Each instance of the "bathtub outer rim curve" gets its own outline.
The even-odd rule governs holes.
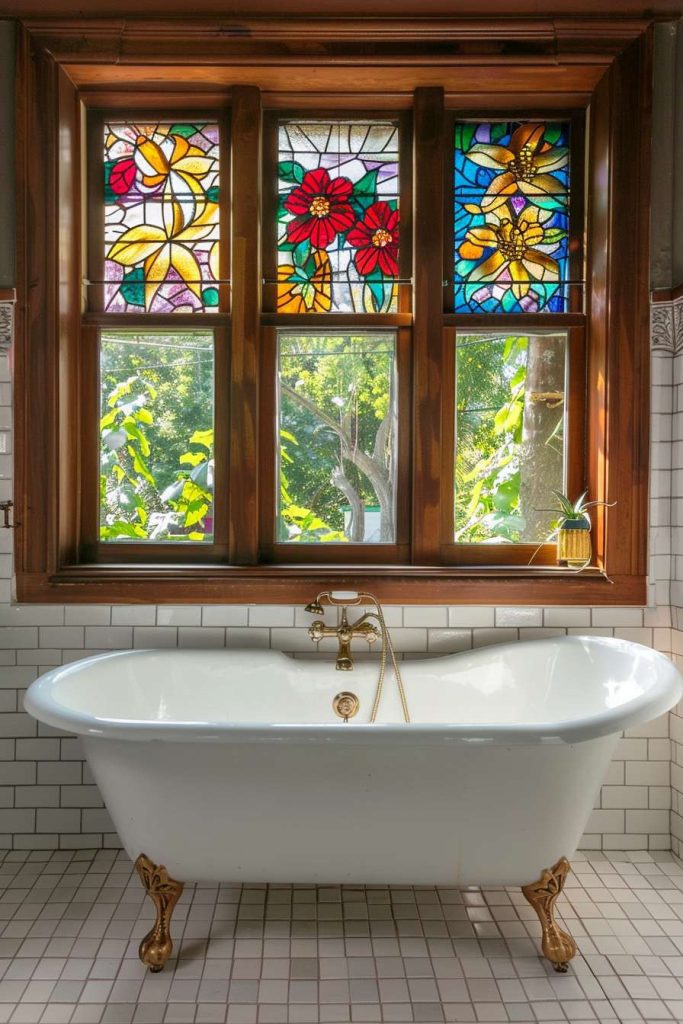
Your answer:
[[[24,708],[29,714],[47,725],[81,736],[167,743],[194,741],[205,743],[284,743],[294,740],[314,744],[342,741],[351,745],[372,743],[423,744],[541,744],[574,743],[610,735],[649,721],[670,710],[683,696],[683,679],[672,661],[662,654],[642,645],[610,638],[573,636],[514,642],[479,648],[480,652],[495,650],[502,657],[512,647],[517,654],[525,648],[561,641],[562,645],[588,642],[592,646],[622,649],[625,643],[647,653],[648,660],[656,660],[663,666],[662,676],[646,691],[633,700],[596,714],[553,722],[488,724],[462,722],[398,723],[285,723],[126,720],[103,718],[66,706],[55,699],[54,690],[60,679],[94,664],[122,657],[135,658],[158,652],[140,649],[107,652],[54,668],[33,681],[25,695]],[[288,663],[290,659],[280,652],[231,649],[231,653],[269,654]],[[466,651],[444,657],[451,661],[476,652]],[[195,651],[174,652],[190,658]],[[429,665],[438,664],[440,658],[429,659]]]

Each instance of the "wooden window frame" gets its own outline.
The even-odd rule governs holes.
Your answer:
[[[126,75],[120,75],[119,48],[94,22],[84,30],[90,41],[84,53],[65,22],[26,24],[20,34],[18,97],[18,204],[19,266],[15,382],[17,596],[21,601],[170,602],[301,602],[319,585],[371,589],[385,601],[399,603],[644,604],[646,596],[649,383],[648,208],[652,31],[645,22],[606,28],[602,48],[595,46],[595,23],[590,21],[561,40],[534,41],[530,68],[501,51],[496,61],[506,72],[505,88],[491,87],[490,46],[485,21],[477,27],[455,20],[450,32],[469,40],[466,56],[446,60],[419,46],[441,40],[439,25],[423,32],[412,56],[418,71],[385,57],[377,27],[358,24],[358,41],[368,34],[361,56],[346,42],[350,62],[370,70],[374,91],[330,98],[339,47],[319,24],[310,30],[331,41],[319,75],[289,97],[277,70],[297,63],[295,26],[287,57],[265,28],[243,44],[231,38],[216,42],[208,22],[186,41],[181,26],[165,29],[161,42],[152,46],[143,23],[127,28]],[[266,435],[258,420],[270,386],[262,373],[272,362],[272,336],[281,318],[261,310],[260,189],[248,196],[245,184],[261,176],[263,108],[320,111],[327,105],[340,110],[412,110],[414,161],[413,196],[414,311],[396,313],[394,327],[412,334],[412,364],[401,382],[411,381],[410,460],[401,467],[411,480],[404,493],[412,504],[410,557],[397,564],[369,563],[366,551],[346,564],[272,562],[287,555],[265,544],[262,509],[270,487],[262,473]],[[594,531],[595,569],[578,574],[550,565],[448,565],[443,545],[446,504],[452,504],[448,474],[443,472],[450,414],[444,378],[449,335],[461,320],[443,311],[443,246],[434,244],[434,227],[450,219],[444,175],[444,130],[451,110],[494,110],[516,116],[548,82],[542,116],[578,109],[589,110],[587,277],[591,284],[585,312],[539,318],[538,325],[586,329],[585,481],[594,499],[618,501],[608,516],[598,510]],[[173,550],[150,558],[150,545],[128,546],[115,558],[88,534],[94,460],[88,454],[87,425],[93,423],[92,340],[102,323],[95,314],[82,315],[82,105],[126,110],[133,88],[144,89],[144,106],[174,113],[184,66],[200,67],[180,106],[197,110],[232,108],[232,178],[247,200],[234,206],[230,228],[232,308],[213,328],[232,334],[230,359],[225,340],[220,372],[226,373],[224,450],[229,493],[240,496],[226,510],[227,539],[221,551]],[[382,326],[377,318],[351,318],[354,326]],[[211,64],[200,60],[206,39],[214,46]],[[238,67],[232,58],[241,44],[244,50]],[[324,317],[326,326],[339,326],[338,317]],[[485,105],[477,98],[488,81]],[[154,54],[152,75],[144,54]],[[548,61],[536,57],[546,45]]]
[[[563,313],[512,314],[464,314],[454,312],[454,150],[449,141],[444,153],[445,205],[447,214],[444,220],[443,242],[445,274],[443,284],[443,378],[447,385],[442,388],[441,480],[443,485],[441,541],[438,557],[442,563],[454,566],[488,566],[494,553],[498,566],[520,567],[532,565],[550,567],[556,565],[556,543],[522,543],[511,545],[453,543],[452,496],[454,492],[454,460],[457,380],[455,365],[456,336],[461,330],[473,333],[508,330],[510,334],[546,330],[567,332],[568,391],[567,395],[568,433],[566,442],[567,462],[567,492],[575,497],[588,488],[587,454],[585,440],[586,350],[585,340],[587,321],[585,301],[588,296],[586,280],[585,180],[586,116],[583,110],[569,110],[561,104],[555,107],[552,101],[541,111],[534,108],[506,113],[515,120],[546,121],[567,121],[570,126],[570,182],[569,273],[568,310]],[[445,139],[453,140],[457,121],[499,121],[507,118],[499,109],[447,109]]]
[[[348,110],[342,97],[337,105],[324,109],[268,110],[264,116],[263,221],[262,237],[264,277],[264,311],[262,316],[261,407],[261,454],[259,465],[261,484],[259,562],[273,564],[319,564],[334,567],[372,563],[380,565],[406,565],[410,558],[411,377],[412,371],[411,325],[412,321],[410,286],[412,255],[412,126],[410,112],[377,108]],[[322,328],[332,331],[391,330],[395,332],[396,350],[397,398],[399,413],[396,477],[396,538],[392,544],[315,544],[305,545],[277,543],[275,539],[275,421],[276,343],[278,328],[312,333]],[[398,310],[394,313],[371,314],[331,313],[316,315],[277,314],[276,306],[277,233],[276,229],[278,121],[305,118],[343,120],[387,119],[397,121],[399,136],[399,206],[401,213],[401,241],[399,256]]]
[[[86,180],[87,208],[83,211],[87,241],[83,261],[87,267],[87,283],[84,288],[84,311],[81,317],[81,405],[88,410],[83,417],[81,435],[81,533],[79,545],[82,559],[94,564],[161,563],[169,561],[169,544],[149,542],[100,542],[99,537],[99,409],[97,405],[100,393],[99,350],[102,330],[177,331],[202,330],[212,334],[214,357],[214,456],[216,468],[220,467],[213,505],[214,530],[212,542],[173,544],[173,559],[180,563],[211,563],[227,559],[230,506],[227,475],[230,407],[228,389],[219,385],[230,376],[230,285],[219,287],[219,312],[185,314],[103,313],[104,241],[104,218],[98,215],[102,209],[102,139],[105,119],[138,122],[159,120],[159,111],[139,106],[102,108],[86,104],[85,109],[86,131]],[[224,279],[230,279],[230,131],[230,112],[227,106],[184,109],[185,97],[171,93],[167,97],[167,114],[178,121],[189,119],[212,121],[218,123],[220,154],[220,259]],[[122,93],[121,102],[131,102]]]

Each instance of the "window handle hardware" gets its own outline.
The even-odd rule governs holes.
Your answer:
[[[0,512],[2,513],[3,519],[0,524],[0,528],[5,529],[13,529],[17,524],[10,523],[10,513],[14,506],[12,500],[0,501]]]

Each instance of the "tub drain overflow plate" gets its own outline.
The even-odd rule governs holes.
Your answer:
[[[346,722],[357,714],[360,704],[359,698],[353,693],[349,691],[342,691],[335,696],[333,700],[333,708],[336,714]]]

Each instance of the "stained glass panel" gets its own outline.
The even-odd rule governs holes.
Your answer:
[[[215,311],[219,300],[219,133],[218,124],[160,123],[107,123],[104,128],[104,191],[105,213],[104,309],[108,312],[185,313]]]
[[[567,311],[569,281],[568,230],[570,193],[569,126],[567,122],[457,122],[455,129],[455,313],[526,313]]]
[[[277,309],[284,313],[365,312],[391,312],[397,309],[399,265],[398,125],[393,121],[288,120],[280,122],[278,136],[278,226]]]

